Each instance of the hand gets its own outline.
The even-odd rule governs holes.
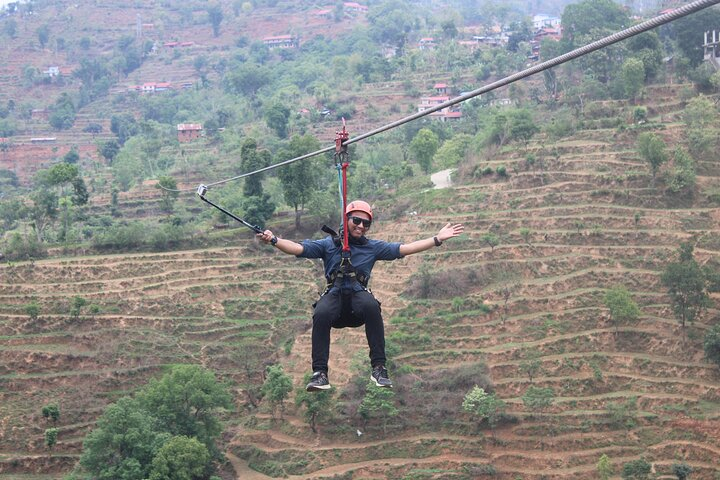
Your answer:
[[[262,233],[260,233],[256,234],[256,237],[267,244],[269,244],[272,239],[274,235],[270,230],[266,230]]]
[[[464,230],[464,226],[462,224],[458,224],[452,225],[451,223],[447,223],[438,233],[436,237],[442,242],[450,238],[458,236],[462,234]]]

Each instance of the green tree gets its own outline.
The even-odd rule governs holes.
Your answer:
[[[630,429],[636,426],[637,408],[637,397],[630,397],[624,402],[611,402],[607,404],[607,410],[611,423],[616,426]]]
[[[296,406],[301,407],[305,407],[303,411],[303,416],[314,433],[318,433],[316,427],[319,420],[325,418],[331,418],[334,402],[333,397],[336,389],[332,388],[327,390],[315,392],[307,392],[304,387],[297,390],[295,401]],[[307,384],[310,380],[312,374],[308,373],[303,380],[303,384]]]
[[[287,136],[290,113],[290,109],[286,106],[278,102],[273,102],[265,109],[264,116],[268,127],[275,131],[279,138],[286,138]]]
[[[563,26],[563,40],[569,43],[568,50],[584,44],[576,37],[591,34],[594,30],[604,28],[609,30],[616,31],[630,26],[630,20],[625,10],[618,4],[610,0],[585,0],[566,6],[561,17],[561,22]]]
[[[688,243],[682,243],[678,251],[680,260],[667,264],[661,276],[662,283],[668,289],[674,314],[684,328],[687,322],[693,323],[711,304],[707,288],[707,280],[704,273],[693,257],[694,247]]]
[[[624,286],[619,285],[611,288],[606,292],[604,299],[605,306],[609,309],[611,320],[615,327],[617,333],[620,325],[637,320],[640,314],[640,309],[632,298],[629,292]]]
[[[712,101],[708,98],[704,96],[699,96],[691,99],[688,103],[683,112],[683,120],[686,126],[687,142],[688,150],[695,158],[707,160],[714,160],[718,144],[718,110]]]
[[[8,37],[12,39],[16,38],[17,34],[17,22],[11,18],[7,18],[3,24],[3,31]]]
[[[59,432],[57,428],[50,428],[45,430],[45,444],[51,451],[57,443],[58,433]]]
[[[645,68],[643,63],[641,60],[634,58],[629,58],[622,64],[621,71],[621,76],[626,97],[632,100],[635,100],[641,92],[645,81]]]
[[[645,132],[638,135],[637,146],[638,151],[641,156],[650,166],[653,178],[655,179],[657,172],[661,165],[667,161],[667,156],[665,142],[655,134],[650,132]]]
[[[708,332],[704,338],[703,345],[706,359],[714,363],[720,367],[720,324],[713,326]]]
[[[686,480],[690,475],[693,471],[692,467],[684,463],[674,463],[672,466],[672,471],[675,476],[680,480]]]
[[[600,458],[596,466],[599,476],[601,480],[608,480],[614,474],[614,469],[611,462],[609,458],[605,453]]]
[[[632,37],[627,42],[628,50],[632,53],[633,57],[637,58],[642,61],[645,73],[645,80],[653,80],[661,70],[663,63],[663,45],[657,33],[653,31],[647,31]]]
[[[277,407],[279,407],[280,413],[280,418],[283,418],[284,412],[284,403],[292,391],[292,380],[290,376],[284,373],[281,365],[268,366],[266,379],[262,391],[266,398],[270,401],[273,411],[273,417]]]
[[[256,63],[247,62],[225,75],[223,81],[225,89],[230,93],[245,95],[253,97],[261,87],[269,83],[270,77],[270,73],[269,69]]]
[[[267,220],[271,218],[275,210],[276,206],[272,200],[270,194],[266,193],[260,195],[245,197],[242,201],[243,216],[246,221],[250,223],[264,228]]]
[[[206,446],[194,438],[183,436],[175,436],[170,439],[158,450],[151,463],[149,480],[200,480],[206,478],[210,467],[211,456]]]
[[[385,388],[378,388],[369,382],[366,388],[366,393],[359,407],[358,412],[363,420],[367,421],[374,418],[378,418],[381,420],[384,434],[387,434],[387,424],[388,420],[397,416],[400,412],[395,405],[395,394],[393,390]]]
[[[180,194],[177,190],[177,182],[173,177],[167,176],[160,176],[155,187],[161,190],[160,208],[164,213],[171,213],[173,210],[175,202]]]
[[[384,44],[391,45],[395,48],[398,54],[402,55],[409,34],[418,22],[416,10],[412,8],[403,0],[386,0],[381,3],[372,5],[368,13],[368,20],[370,24],[370,34],[377,41]]]
[[[49,39],[50,32],[49,27],[46,23],[37,28],[36,32],[41,48],[45,48],[46,45]]]
[[[72,318],[76,319],[80,316],[81,310],[89,303],[86,299],[78,296],[74,296],[71,302],[70,309],[70,314]]]
[[[643,458],[631,461],[624,464],[622,470],[621,476],[623,480],[645,480],[650,478],[652,467],[650,463]]]
[[[541,354],[538,350],[533,348],[527,351],[524,356],[523,360],[519,363],[519,370],[523,373],[527,375],[531,383],[536,375],[541,372],[542,366]]]
[[[86,437],[83,443],[83,452],[80,458],[80,464],[84,470],[95,478],[103,480],[139,480],[147,478],[152,460],[158,450],[171,436],[163,432],[159,421],[142,408],[137,400],[124,397],[107,407],[96,423],[95,427]]]
[[[480,423],[486,420],[494,434],[494,429],[504,414],[505,410],[505,402],[497,397],[495,393],[489,393],[479,386],[475,385],[465,396],[462,405],[463,410],[473,416]]]
[[[530,386],[523,395],[522,398],[523,404],[534,413],[542,412],[550,406],[551,406],[555,399],[555,394],[552,388],[548,387],[546,388]]]
[[[223,19],[223,14],[222,9],[220,4],[216,3],[211,3],[206,9],[208,14],[208,18],[212,26],[213,32],[213,37],[218,37],[220,32],[220,26]]]
[[[44,239],[44,234],[47,227],[52,224],[57,217],[58,213],[58,196],[52,191],[46,189],[42,189],[34,192],[30,195],[31,203],[27,210],[27,216],[31,222],[36,235],[37,240],[40,244]]]
[[[500,240],[498,236],[491,232],[489,232],[482,235],[481,240],[482,244],[490,246],[492,252],[496,246],[500,244]]]
[[[696,177],[695,163],[691,156],[684,150],[680,147],[677,147],[673,156],[672,166],[668,172],[666,181],[668,191],[672,194],[686,196],[692,196],[695,187]]]
[[[410,151],[415,158],[422,169],[426,174],[430,171],[432,164],[432,160],[439,147],[439,140],[437,135],[431,130],[427,128],[421,128],[413,139],[410,144]]]
[[[241,166],[244,173],[248,173],[268,166],[271,160],[270,153],[266,150],[258,150],[257,141],[253,138],[248,137],[243,142],[240,149],[241,162]],[[262,181],[265,174],[261,173],[244,178],[243,194],[248,197],[253,196],[261,196],[263,193]]]
[[[115,140],[110,140],[100,144],[98,148],[99,152],[104,158],[110,162],[112,162],[120,150],[120,144]]]
[[[440,25],[443,33],[443,38],[448,39],[454,39],[458,34],[458,30],[456,25],[454,19],[450,18],[442,21]]]
[[[32,321],[36,321],[38,318],[40,310],[40,308],[37,302],[36,301],[32,301],[31,303],[26,304],[24,308],[25,314],[29,316]]]
[[[63,157],[63,162],[70,164],[75,164],[80,160],[80,156],[75,146],[73,146]]]
[[[138,400],[145,410],[151,412],[158,419],[163,430],[173,435],[183,435],[196,438],[206,446],[211,453],[216,453],[215,441],[223,429],[214,411],[222,408],[226,409],[231,407],[231,397],[225,386],[217,380],[212,372],[197,365],[174,365],[168,373],[158,380],[152,380],[138,394]]]
[[[51,108],[51,112],[49,116],[49,122],[52,127],[58,130],[65,130],[69,129],[73,126],[76,116],[76,106],[69,94],[64,92]]]
[[[51,420],[54,424],[58,421],[60,416],[60,412],[59,408],[57,404],[49,404],[45,406],[41,410],[43,417],[47,420]]]
[[[285,202],[295,209],[295,227],[300,229],[300,218],[305,206],[314,194],[322,188],[320,182],[321,178],[320,161],[316,159],[309,159],[289,164],[277,172],[282,183]],[[311,135],[294,136],[286,147],[279,150],[277,157],[278,161],[285,161],[320,149],[319,141]]]
[[[110,128],[111,132],[117,135],[119,145],[124,145],[131,137],[140,133],[140,128],[135,118],[130,114],[125,113],[123,114],[115,115],[111,116],[111,123]]]
[[[540,130],[533,118],[529,110],[525,109],[511,110],[510,117],[510,138],[513,140],[520,141],[526,146],[530,139]]]
[[[433,162],[438,166],[442,168],[448,168],[457,167],[465,157],[466,153],[470,147],[472,140],[472,136],[465,134],[457,134],[443,143],[437,150],[433,158]]]

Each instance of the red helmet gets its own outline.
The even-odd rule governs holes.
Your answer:
[[[371,206],[366,202],[361,200],[357,200],[348,204],[346,210],[346,215],[348,215],[355,211],[359,211],[368,214],[371,221],[373,218],[373,214]]]

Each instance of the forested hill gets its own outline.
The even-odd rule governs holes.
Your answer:
[[[446,222],[463,222],[465,234],[425,253],[376,265],[370,287],[383,306],[393,391],[368,387],[367,345],[363,329],[334,330],[330,366],[331,391],[307,395],[312,305],[323,285],[318,263],[291,258],[255,240],[254,233],[197,199],[196,188],[327,147],[345,119],[351,138],[642,21],[681,2],[439,1],[300,2],[296,1],[128,2],[12,2],[0,13],[0,424],[0,480],[315,478],[470,479],[685,478],[717,480],[720,469],[720,294],[720,187],[718,93],[720,74],[703,56],[704,31],[720,30],[720,11],[717,6],[531,78],[350,146],[349,197],[369,200],[376,212],[371,237],[403,242],[433,236]],[[244,179],[210,186],[208,198],[247,220],[293,240],[320,236],[319,225],[338,225],[337,171],[331,156],[320,156]],[[450,185],[435,189],[430,177],[440,172]]]

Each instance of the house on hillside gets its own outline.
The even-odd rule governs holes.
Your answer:
[[[329,8],[325,8],[323,9],[317,10],[312,13],[312,15],[323,18],[328,19],[333,19],[334,17],[334,13],[333,9]]]
[[[43,72],[43,74],[51,78],[57,77],[60,76],[60,67],[58,66],[49,66],[48,69]]]
[[[704,42],[703,46],[704,50],[704,60],[712,64],[716,70],[720,70],[720,36],[717,31],[713,30],[712,32],[705,32],[704,37]]]
[[[506,34],[499,33],[501,34],[485,35],[476,35],[472,37],[472,40],[480,46],[491,47],[498,47],[507,45],[509,38]]]
[[[462,118],[462,113],[457,105],[447,107],[429,114],[428,118],[436,119],[441,121],[456,120]],[[418,112],[423,112],[446,102],[450,99],[447,95],[441,95],[439,96],[431,96],[421,97],[418,107]]]
[[[561,27],[551,28],[553,27],[545,27],[535,32],[534,36],[533,41],[537,42],[541,42],[543,38],[549,38],[557,41],[561,40],[562,36],[562,31]]]
[[[203,128],[201,124],[178,124],[177,127],[178,137],[178,141],[182,143],[190,142],[197,139],[201,137]]]
[[[168,82],[147,82],[142,85],[132,85],[128,87],[128,91],[144,93],[148,94],[170,90],[174,89],[173,88],[172,84]]]
[[[49,120],[49,111],[46,109],[32,109],[31,112],[31,119],[34,120],[41,120],[45,121]]]
[[[559,27],[561,23],[561,19],[557,17],[549,15],[543,14],[536,14],[533,18],[533,30],[537,31],[544,28],[555,28]]]
[[[421,38],[418,43],[418,48],[421,50],[431,50],[435,48],[436,47],[436,43],[433,37],[424,37],[426,38]]]
[[[263,43],[272,49],[275,48],[281,48],[285,49],[292,48],[296,48],[299,44],[298,38],[292,35],[283,35],[279,36],[275,36],[267,37],[263,38]]]
[[[438,96],[447,95],[449,92],[449,87],[447,84],[443,83],[436,83],[433,88],[434,88],[435,92]]]
[[[471,51],[477,50],[476,49],[480,46],[479,45],[476,41],[468,40],[458,40],[457,43],[458,45]]]
[[[355,2],[345,2],[344,1],[343,6],[344,11],[348,12],[361,13],[367,13],[368,11],[368,7]]]

